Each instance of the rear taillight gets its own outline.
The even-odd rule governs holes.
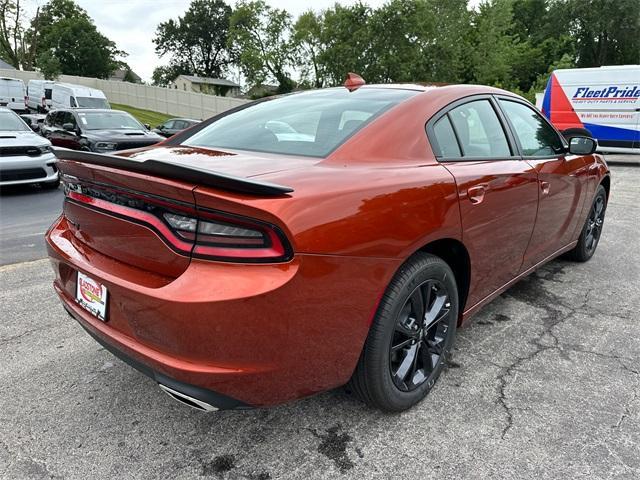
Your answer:
[[[206,209],[195,209],[190,205],[144,194],[81,181],[71,182],[66,179],[64,183],[67,200],[143,225],[151,229],[159,236],[176,252],[201,258],[239,262],[258,262],[267,263],[288,261],[291,257],[291,249],[283,233],[275,226],[261,221]]]

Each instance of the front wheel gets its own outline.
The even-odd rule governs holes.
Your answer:
[[[429,254],[419,253],[410,258],[400,269],[391,282],[382,298],[355,371],[349,383],[350,389],[366,403],[385,411],[397,412],[405,410],[422,400],[429,392],[442,372],[454,341],[459,307],[457,287],[454,275],[450,267],[440,258]]]
[[[607,203],[607,197],[605,188],[601,185],[599,185],[588,216],[583,227],[577,244],[567,255],[570,259],[580,262],[587,262],[594,254],[600,238],[602,231]]]

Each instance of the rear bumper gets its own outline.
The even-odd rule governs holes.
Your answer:
[[[252,407],[237,400],[224,395],[176,380],[154,370],[145,364],[140,362],[129,356],[122,350],[112,344],[97,333],[89,328],[82,320],[80,315],[73,311],[70,307],[65,305],[65,309],[72,318],[76,319],[90,336],[91,336],[107,350],[120,359],[142,373],[156,381],[160,385],[168,387],[174,391],[183,393],[189,396],[214,407],[221,410],[234,409],[247,409]]]
[[[4,186],[56,181],[59,175],[58,170],[55,165],[57,160],[53,154],[49,153],[35,157],[24,156],[4,157],[0,159],[0,186]]]
[[[345,384],[354,370],[379,297],[399,264],[397,260],[313,255],[298,255],[290,263],[269,265],[230,264],[194,259],[183,273],[175,279],[163,278],[104,256],[78,241],[68,229],[65,218],[61,216],[47,234],[47,246],[56,276],[54,286],[66,309],[92,336],[158,382],[177,382],[175,390],[196,389],[194,397],[214,395],[209,403],[220,408],[241,408],[273,405]],[[75,303],[75,287],[78,270],[106,285],[109,293],[106,322],[101,321]]]

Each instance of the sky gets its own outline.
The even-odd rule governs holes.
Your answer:
[[[168,63],[169,58],[158,58],[154,50],[153,37],[158,24],[171,18],[182,16],[190,4],[190,0],[74,0],[91,16],[99,31],[116,43],[118,49],[126,51],[129,55],[124,59],[137,74],[145,81],[150,81],[154,67]],[[312,2],[291,0],[267,0],[268,4],[274,7],[287,9],[294,17],[310,9],[318,11],[332,6],[337,0],[316,0]],[[36,8],[45,4],[47,0],[25,0],[32,15]],[[385,0],[369,0],[364,2],[375,8],[385,3]],[[356,3],[356,0],[340,0],[336,2],[345,5]],[[233,6],[235,1],[228,2]]]

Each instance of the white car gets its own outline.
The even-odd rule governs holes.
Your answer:
[[[4,77],[0,77],[0,107],[5,107],[15,111],[24,112],[28,111],[26,104],[26,95],[25,86],[23,80],[19,79]]]
[[[56,158],[51,150],[51,143],[46,139],[34,133],[24,121],[14,112],[7,108],[0,108],[0,187],[12,185],[36,183],[47,189],[56,189],[59,185],[59,174],[56,164]]]

